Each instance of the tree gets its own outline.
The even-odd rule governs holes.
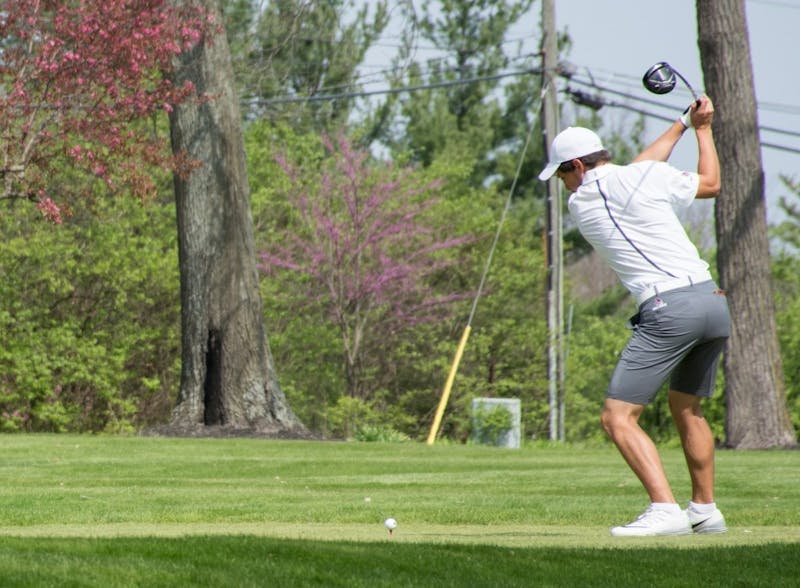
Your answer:
[[[71,2],[9,0],[4,2],[0,22],[0,48],[3,54],[0,75],[3,91],[0,101],[0,153],[2,157],[0,199],[33,201],[44,215],[57,223],[70,197],[90,195],[92,184],[99,181],[112,193],[126,187],[142,197],[155,194],[155,186],[150,177],[148,164],[167,162],[166,142],[144,127],[133,123],[169,109],[191,91],[191,85],[174,85],[158,73],[169,68],[173,57],[196,43],[202,31],[202,21],[196,12],[175,9],[158,0],[134,2],[119,0]],[[84,174],[69,185],[52,185],[50,179],[65,160]]]
[[[429,282],[455,263],[455,259],[440,254],[471,241],[466,237],[439,237],[424,216],[438,201],[433,195],[439,187],[439,182],[420,183],[406,170],[397,171],[369,161],[368,152],[355,150],[342,136],[335,143],[325,135],[322,142],[331,157],[323,164],[318,184],[305,180],[309,172],[307,161],[303,170],[281,158],[281,166],[292,182],[288,197],[297,211],[297,219],[274,237],[271,248],[262,254],[262,268],[269,273],[281,268],[309,276],[307,297],[320,301],[341,335],[348,395],[363,400],[369,398],[371,392],[366,377],[368,344],[390,339],[401,329],[435,318],[440,305],[463,298],[463,293],[437,294]]]
[[[775,279],[775,287],[778,333],[781,344],[781,353],[787,389],[787,400],[795,430],[800,430],[800,352],[800,206],[797,201],[800,196],[800,182],[793,178],[783,177],[783,183],[791,193],[793,198],[783,197],[780,204],[786,218],[774,229],[775,245],[779,246],[773,262],[773,275]]]
[[[70,213],[57,228],[44,221],[33,207],[16,207],[11,214],[0,215],[0,274],[0,326],[4,335],[0,352],[0,430],[38,432],[127,432],[162,421],[172,408],[178,383],[180,349],[177,250],[173,198],[169,194],[144,204],[131,197],[96,200],[80,199],[70,204]],[[75,177],[67,167],[57,177],[66,185]]]
[[[358,89],[359,66],[368,50],[388,24],[389,14],[386,0],[365,3],[357,10],[353,0],[328,0],[324,2],[311,2],[307,0],[274,0],[266,3],[253,0],[225,0],[225,11],[236,81],[243,99],[246,119],[264,115],[270,119],[292,124],[296,129],[333,130],[346,126],[355,99],[343,96],[334,100],[313,100],[324,94],[346,94]],[[269,101],[286,97],[297,98],[298,102]]]
[[[763,170],[760,153],[755,95],[744,4],[743,0],[697,0],[698,41],[706,86],[717,110],[714,127],[722,168],[722,188],[715,210],[718,251],[717,260],[721,285],[726,289],[732,316],[732,329],[724,360],[727,406],[726,441],[729,446],[739,448],[789,447],[796,445],[796,437],[786,407],[786,397],[776,329],[774,302],[771,284]]]
[[[485,185],[488,179],[498,181],[503,188],[510,185],[530,120],[537,120],[530,107],[537,102],[539,77],[530,73],[522,75],[530,67],[528,59],[513,58],[505,52],[508,30],[531,6],[532,0],[444,0],[434,9],[432,1],[423,3],[423,14],[419,21],[409,18],[410,22],[418,24],[420,36],[440,53],[424,64],[412,63],[404,79],[395,80],[394,84],[412,86],[442,83],[444,87],[404,95],[400,100],[400,122],[385,139],[395,153],[410,153],[414,161],[427,166],[445,151],[458,152],[460,157],[476,162],[471,180],[475,186]],[[537,163],[524,166],[522,181],[518,185],[518,193],[523,193]],[[520,74],[505,86],[499,76],[510,73]],[[529,161],[540,156],[538,147],[528,152]],[[505,89],[505,100],[500,98]]]
[[[178,85],[191,84],[197,91],[197,99],[183,102],[174,108],[170,116],[173,151],[184,156],[189,166],[174,175],[178,223],[181,288],[182,364],[180,395],[170,423],[179,430],[202,431],[208,426],[252,430],[262,433],[305,434],[305,428],[292,412],[278,383],[264,328],[258,280],[241,117],[227,42],[223,34],[212,38],[206,35],[191,51],[178,56],[172,79]],[[216,0],[174,0],[177,7],[199,8],[219,23],[221,19]]]
[[[456,346],[473,302],[472,298],[440,306],[437,320],[394,331],[379,327],[367,328],[363,345],[365,386],[369,400],[356,402],[346,393],[341,337],[322,304],[319,288],[310,295],[310,277],[304,273],[277,269],[261,281],[272,350],[281,371],[281,383],[292,406],[308,426],[325,435],[348,434],[341,423],[346,410],[350,410],[350,429],[358,436],[366,425],[389,427],[417,439],[425,439]],[[541,345],[546,340],[542,309],[543,260],[538,246],[536,202],[525,200],[516,203],[501,234],[486,287],[473,322],[473,330],[459,370],[443,429],[448,438],[467,439],[472,397],[477,396],[513,396],[522,398],[527,435],[538,436],[546,426],[546,372]],[[458,261],[423,284],[435,290],[435,296],[471,291],[478,285],[501,210],[495,190],[468,186],[474,162],[441,156],[430,169],[415,168],[408,177],[417,188],[442,180],[434,195],[439,202],[420,217],[442,240],[449,235],[478,235],[474,242],[442,254]],[[318,135],[294,135],[294,129],[279,128],[261,121],[247,126],[248,160],[260,249],[270,251],[276,242],[286,243],[299,229],[279,239],[291,227],[303,227],[287,195],[297,190],[274,161],[283,152],[295,168],[301,166],[306,193],[319,194],[321,170],[332,165],[334,157],[321,166],[325,151],[320,147]],[[390,173],[384,162],[371,162],[368,172],[376,177]],[[405,166],[398,162],[394,172],[398,178]],[[308,356],[314,357],[314,369],[308,369]]]

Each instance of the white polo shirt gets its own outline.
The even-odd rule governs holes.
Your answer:
[[[623,284],[640,303],[652,294],[654,287],[661,285],[663,291],[712,279],[706,262],[702,260],[676,215],[673,206],[686,207],[695,199],[699,183],[698,173],[681,171],[664,162],[644,161],[625,166],[604,164],[586,172],[581,186],[569,198],[568,205],[571,216],[585,238],[616,273]]]

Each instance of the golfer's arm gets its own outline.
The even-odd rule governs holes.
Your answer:
[[[713,198],[717,196],[721,187],[721,182],[720,165],[717,152],[710,124],[709,125],[696,130],[698,146],[698,164],[697,171],[699,175],[699,183],[697,193],[697,198]]]
[[[680,120],[676,120],[665,132],[633,159],[633,162],[643,161],[647,160],[654,161],[667,161],[673,149],[683,134],[686,128]]]

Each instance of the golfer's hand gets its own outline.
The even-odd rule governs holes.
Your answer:
[[[705,95],[699,98],[700,105],[698,106],[697,102],[693,102],[688,113],[690,118],[691,124],[696,130],[700,130],[710,128],[713,119],[714,111],[714,106],[710,99]]]

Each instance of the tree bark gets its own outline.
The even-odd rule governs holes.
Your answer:
[[[223,32],[206,39],[179,58],[173,75],[176,83],[183,84],[187,79],[194,84],[197,96],[176,106],[170,116],[172,148],[176,154],[185,154],[193,163],[189,173],[176,173],[174,177],[178,226],[182,316],[182,366],[180,392],[170,425],[194,434],[206,427],[214,426],[266,434],[305,435],[307,431],[290,409],[278,383],[264,328],[258,278],[241,118],[227,40]],[[173,0],[177,5],[196,6],[222,20],[216,0]]]
[[[762,448],[795,446],[796,439],[787,408],[780,353],[777,336],[771,279],[763,168],[761,158],[755,93],[744,4],[744,0],[697,0],[698,41],[706,88],[716,107],[714,130],[721,163],[722,189],[716,203],[715,212],[718,252],[717,261],[721,285],[727,292],[732,318],[732,329],[724,360],[726,384],[726,444],[735,448]]]

